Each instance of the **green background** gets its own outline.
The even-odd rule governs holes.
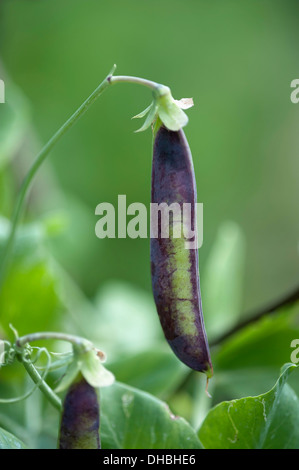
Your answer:
[[[32,122],[41,143],[45,142],[59,126],[105,76],[115,62],[118,66],[117,73],[141,76],[170,85],[175,98],[193,96],[195,107],[188,112],[190,120],[186,133],[193,153],[198,189],[198,201],[204,203],[204,244],[200,251],[202,271],[220,224],[227,219],[237,222],[244,233],[247,246],[246,271],[243,309],[250,310],[278,297],[296,283],[298,275],[298,236],[299,222],[297,206],[299,190],[296,176],[298,172],[298,109],[290,100],[290,81],[297,77],[298,3],[289,1],[160,1],[142,2],[117,0],[113,3],[93,1],[22,1],[1,1],[1,55],[6,72],[27,98],[31,111]],[[103,202],[116,203],[118,194],[127,194],[128,204],[137,201],[148,205],[150,200],[151,131],[135,136],[134,131],[139,124],[129,119],[149,104],[151,98],[148,91],[140,87],[124,84],[106,92],[76,127],[69,132],[51,154],[50,163],[55,184],[65,199],[66,211],[72,220],[71,239],[74,246],[59,250],[63,262],[88,294],[92,295],[103,282],[111,278],[125,279],[150,291],[149,240],[96,240],[94,233],[96,204]],[[56,210],[60,207],[51,190],[42,184],[31,201],[32,209],[42,214],[47,206]]]

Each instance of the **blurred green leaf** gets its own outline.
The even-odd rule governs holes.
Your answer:
[[[216,358],[217,366],[222,369],[237,369],[250,367],[267,366],[280,366],[282,363],[290,361],[290,357],[292,350],[290,346],[291,340],[299,336],[299,303],[291,307],[286,307],[277,313],[264,317],[241,330],[223,343],[219,349]]]
[[[152,297],[150,294],[127,283],[119,281],[111,281],[102,286],[95,300],[97,311],[96,317],[90,319],[89,329],[90,339],[102,349],[106,352],[109,359],[114,360],[124,353],[135,353],[147,350],[154,347],[161,341],[162,335],[157,313]]]
[[[286,384],[289,374],[298,367],[292,364],[286,364],[283,369],[281,375],[273,388],[268,392],[255,397],[248,397],[219,404],[209,412],[198,433],[200,439],[205,448],[212,449],[299,449],[299,430],[298,426],[299,414],[299,399],[293,390]]]
[[[29,255],[31,259],[40,253],[41,245],[45,238],[45,233],[41,224],[37,223],[32,223],[20,227],[18,231],[13,249],[13,254],[15,258],[25,257]],[[0,252],[1,256],[5,247],[5,243],[10,231],[10,221],[5,218],[0,216]]]
[[[0,310],[1,324],[7,333],[9,323],[13,324],[21,334],[32,332],[58,326],[59,322],[57,314],[60,312],[62,307],[58,292],[59,279],[44,244],[46,234],[44,228],[41,224],[35,223],[20,228],[17,237],[11,264],[9,268],[2,288],[2,292],[0,298]],[[0,253],[3,248],[9,229],[9,224],[6,219],[0,218]]]
[[[0,429],[0,449],[24,449],[27,447],[20,440],[10,433],[1,428]]]
[[[57,314],[61,305],[56,290],[57,279],[52,271],[48,260],[46,258],[27,263],[26,261],[14,264],[11,269],[4,284],[2,295],[0,299],[1,322],[6,331],[9,323],[13,323],[21,334],[37,331],[44,330],[56,324],[57,326]]]
[[[118,381],[125,383],[153,394],[162,398],[167,397],[184,379],[189,373],[189,369],[178,360],[171,351],[165,351],[160,348],[156,348],[133,355],[120,355],[119,358],[112,362],[109,362],[109,368],[114,374]]]
[[[245,243],[243,234],[238,225],[233,222],[226,222],[220,226],[217,236],[206,264],[203,276],[202,289],[203,303],[205,315],[205,323],[209,337],[210,338],[216,337],[230,329],[237,321],[241,312],[245,258]]]
[[[200,449],[201,445],[194,431],[191,427],[184,419],[174,416],[170,411],[166,403],[160,401],[147,393],[138,390],[119,383],[117,383],[109,387],[102,390],[100,399],[101,405],[101,433],[102,447],[105,449]]]

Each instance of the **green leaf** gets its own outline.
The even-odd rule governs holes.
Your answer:
[[[10,322],[16,327],[20,334],[25,334],[34,331],[57,328],[62,320],[62,316],[58,317],[58,313],[61,313],[62,304],[59,291],[61,280],[46,247],[46,241],[47,235],[45,227],[40,222],[21,226],[18,232],[11,262],[6,274],[0,298],[0,319],[2,327],[8,332],[8,326]],[[9,231],[9,222],[4,218],[0,216],[0,258],[5,245],[5,241]]]
[[[1,428],[0,429],[0,449],[26,449],[26,448],[25,444],[12,434]]]
[[[280,366],[282,363],[290,361],[291,350],[290,345],[292,339],[296,338],[299,333],[299,327],[298,323],[299,315],[299,304],[293,308],[284,309],[279,313],[264,318],[248,326],[223,343],[217,354],[217,366],[223,369],[236,369],[248,367],[267,366]]]
[[[245,257],[245,243],[243,233],[237,224],[227,221],[220,226],[217,236],[206,264],[203,276],[202,287],[203,303],[205,315],[205,323],[209,338],[216,337],[225,332],[234,326],[239,318],[242,305],[242,297]]]
[[[105,449],[200,449],[201,445],[194,431],[188,423],[182,418],[177,417],[173,415],[165,403],[146,393],[119,383],[116,383],[110,387],[101,390],[101,435],[102,447]]]
[[[23,335],[29,332],[33,329],[38,331],[57,325],[58,319],[57,314],[59,310],[60,302],[57,293],[57,281],[46,257],[29,263],[25,262],[15,263],[9,273],[3,287],[3,292],[0,301],[0,308],[2,325],[8,331],[7,327],[9,323],[13,323]]]
[[[255,397],[248,397],[219,404],[209,412],[200,429],[198,435],[204,447],[208,449],[299,449],[299,399],[293,390],[286,383],[290,373],[297,368],[294,364],[286,364],[282,370],[281,375],[273,388],[268,392]]]

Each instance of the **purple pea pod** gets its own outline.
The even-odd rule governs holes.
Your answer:
[[[151,215],[151,265],[152,285],[155,302],[164,334],[169,344],[176,355],[181,361],[192,369],[205,373],[209,379],[213,375],[213,371],[203,319],[199,277],[196,213],[197,198],[195,177],[191,153],[184,133],[181,129],[177,131],[171,131],[161,126],[156,133],[154,142],[152,172]],[[183,213],[188,208],[189,220],[187,225]],[[159,210],[164,206],[169,209]],[[165,216],[168,210],[168,220]],[[168,225],[169,235],[166,231]],[[172,212],[172,207],[177,209]],[[193,239],[189,238],[193,233]]]
[[[59,445],[59,449],[101,449],[99,430],[100,420],[99,404],[97,392],[81,375],[68,389],[64,402],[60,426]]]

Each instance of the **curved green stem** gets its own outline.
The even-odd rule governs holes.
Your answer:
[[[16,357],[23,365],[36,386],[41,390],[54,407],[61,411],[62,407],[60,398],[57,396],[44,380],[47,373],[50,369],[50,365],[49,362],[44,373],[42,378],[31,361],[26,358],[26,348],[31,342],[43,340],[60,340],[68,342],[72,344],[74,350],[78,350],[84,353],[94,348],[93,343],[86,339],[78,336],[56,332],[39,332],[30,334],[17,338],[15,344]],[[33,392],[31,391],[22,397],[10,401],[12,402],[26,398]],[[97,351],[97,354],[101,355],[102,359],[105,359],[105,355],[101,351]],[[48,358],[50,354],[47,352]],[[14,334],[17,336],[17,332]]]
[[[78,336],[63,333],[55,332],[41,332],[39,333],[34,333],[26,335],[17,339],[16,344],[19,348],[23,347],[27,344],[36,341],[45,340],[60,340],[64,341],[69,342],[75,346],[80,346],[92,349],[93,345],[90,341]]]
[[[78,336],[57,332],[39,332],[26,335],[17,339],[15,343],[18,349],[22,349],[28,344],[35,341],[46,340],[59,340],[71,343],[74,351],[86,352],[90,350],[95,348],[92,342],[84,338]],[[97,354],[103,362],[106,360],[106,356],[104,352],[98,349],[96,349]]]
[[[155,82],[145,79],[137,77],[131,76],[112,76],[108,78],[108,79],[111,84],[120,83],[120,82],[138,84],[142,85],[151,89],[151,90],[155,90],[161,85]]]
[[[28,374],[31,378],[35,384],[37,384],[39,388],[54,407],[60,412],[62,411],[62,404],[60,399],[53,391],[48,385],[41,377],[39,373],[37,371],[32,363],[25,361],[22,360],[22,358],[19,358],[26,370]]]
[[[50,139],[41,150],[34,161],[23,182],[20,190],[13,215],[11,229],[6,244],[0,268],[0,290],[3,283],[7,266],[10,258],[15,238],[17,227],[21,217],[26,196],[33,179],[41,165],[55,145],[61,138],[79,119],[89,108],[110,84],[109,80],[115,69],[115,65],[111,72],[105,79],[73,114]]]

